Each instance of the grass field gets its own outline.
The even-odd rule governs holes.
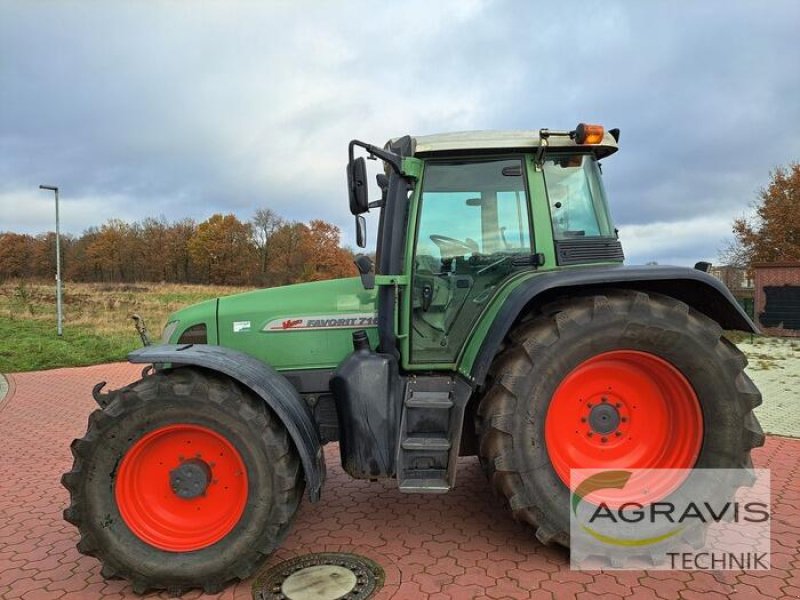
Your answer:
[[[152,338],[158,338],[167,316],[175,310],[199,301],[242,291],[247,288],[166,284],[103,284],[65,283],[63,287],[63,337],[56,336],[56,312],[55,287],[53,283],[34,283],[22,281],[7,281],[0,286],[0,374],[69,366],[78,366],[124,360],[126,353],[140,346],[141,342],[133,327],[130,315],[137,313],[145,319]]]

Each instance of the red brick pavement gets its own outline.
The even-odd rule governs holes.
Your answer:
[[[373,483],[352,480],[340,469],[336,446],[327,448],[329,476],[321,503],[314,505],[304,502],[292,532],[280,550],[270,558],[266,566],[302,553],[325,551],[350,551],[370,557],[384,567],[387,581],[378,598],[429,598],[433,600],[456,598],[616,599],[620,598],[706,600],[800,597],[800,440],[769,438],[765,447],[755,452],[756,465],[772,469],[773,501],[772,571],[766,572],[724,572],[630,571],[605,573],[569,571],[566,551],[540,545],[527,529],[515,523],[490,492],[474,457],[460,461],[458,487],[446,496],[401,495],[393,482]],[[71,464],[69,441],[84,434],[88,413],[95,408],[90,392],[94,383],[105,378],[113,388],[136,379],[140,368],[122,364],[13,375],[16,391],[0,409],[0,599],[61,600],[135,597],[126,581],[103,581],[97,561],[76,552],[77,531],[60,517],[69,497],[58,481]],[[251,599],[250,582],[243,582],[215,597],[229,599]],[[202,597],[198,591],[185,595],[186,599]]]

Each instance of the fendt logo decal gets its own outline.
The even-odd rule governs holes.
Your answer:
[[[273,332],[306,331],[311,330],[338,329],[369,327],[377,327],[377,316],[373,313],[357,313],[359,314],[335,315],[321,315],[275,319],[269,322],[263,327],[262,331]]]

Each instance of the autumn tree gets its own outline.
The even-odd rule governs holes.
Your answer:
[[[338,227],[322,220],[313,220],[309,223],[304,240],[303,257],[305,269],[304,280],[309,281],[355,276],[356,272],[353,262],[353,256],[351,252],[341,247],[341,233]]]
[[[754,204],[755,216],[751,218],[742,217],[735,220],[733,224],[734,242],[722,251],[722,259],[729,264],[742,267],[748,267],[754,263],[784,261],[800,261],[800,163],[792,163],[787,167],[779,167],[772,172],[769,184],[759,192],[758,199]]]
[[[259,209],[249,223],[242,222],[233,215],[215,215],[199,225],[189,218],[170,223],[164,218],[148,218],[132,223],[113,218],[99,227],[89,227],[79,236],[61,234],[62,271],[65,280],[96,282],[164,281],[182,283],[206,283],[272,286],[350,276],[356,273],[352,265],[352,253],[340,246],[340,230],[336,226],[321,220],[313,220],[308,223],[286,221],[269,209]],[[10,278],[52,278],[55,271],[55,233],[49,232],[35,236],[8,232],[0,234],[0,280]]]
[[[232,214],[226,215],[216,214],[197,226],[196,232],[189,243],[189,253],[193,261],[204,270],[208,282],[223,285],[239,285],[248,283],[252,278],[254,250],[252,243],[252,231],[250,223],[243,223]]]
[[[307,226],[302,223],[284,223],[272,236],[272,247],[267,265],[273,285],[284,285],[303,281],[303,254],[300,250],[303,248],[306,235]]]
[[[94,272],[100,274],[101,281],[135,281],[135,228],[121,219],[110,219],[96,231],[92,233],[93,240],[85,248],[84,257]]]
[[[143,220],[135,230],[139,239],[136,245],[136,267],[139,274],[138,278],[149,281],[165,281],[169,279],[170,266],[167,258],[168,254],[166,250],[168,245],[170,227],[165,218],[157,218],[148,217]]]
[[[35,240],[29,235],[8,232],[4,232],[0,234],[0,281],[9,278],[23,278],[31,276],[31,261]]]
[[[192,260],[189,245],[197,230],[197,225],[193,219],[186,218],[170,225],[166,234],[166,238],[162,260],[166,265],[167,280],[180,283],[195,282],[200,281]]]
[[[51,277],[56,273],[55,239],[56,237],[54,232],[48,232],[35,237],[32,244],[30,260],[30,267],[31,275],[38,277]],[[68,236],[61,235],[61,249],[62,269],[69,262],[67,256],[67,247],[72,239]]]
[[[313,281],[352,276],[357,274],[352,263],[353,257],[351,252],[340,247],[340,231],[338,227],[321,220],[313,220],[308,224],[298,222],[285,224],[274,233],[268,270],[276,285]]]

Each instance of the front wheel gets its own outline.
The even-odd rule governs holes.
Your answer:
[[[70,492],[71,502],[63,516],[80,529],[79,550],[102,561],[104,577],[121,577],[131,580],[137,593],[160,588],[179,594],[194,586],[216,593],[232,580],[247,578],[284,538],[300,501],[304,487],[297,455],[281,423],[264,404],[233,381],[207,371],[190,368],[181,368],[152,375],[113,393],[104,408],[91,414],[87,434],[73,443],[74,466],[61,480]]]
[[[602,294],[572,298],[547,306],[540,315],[518,327],[492,366],[489,383],[478,409],[476,427],[480,437],[480,460],[496,491],[506,499],[516,519],[532,525],[539,540],[569,546],[570,470],[575,469],[641,469],[654,474],[646,487],[655,501],[683,488],[686,478],[677,469],[736,469],[743,477],[720,483],[719,497],[730,497],[737,487],[747,482],[752,447],[763,445],[764,436],[752,410],[761,403],[761,395],[744,371],[747,359],[724,337],[718,324],[671,297],[624,290],[609,290]]]

